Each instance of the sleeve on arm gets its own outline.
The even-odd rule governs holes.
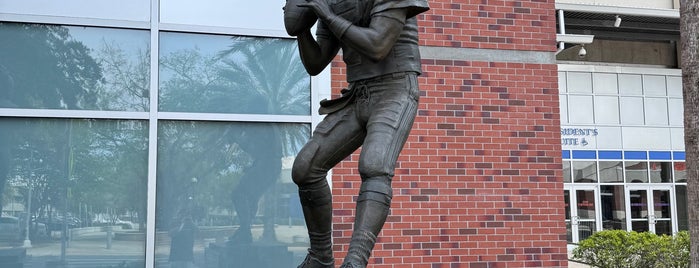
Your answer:
[[[402,8],[407,8],[408,10],[406,18],[410,18],[429,10],[429,6],[426,0],[375,0],[374,5],[371,12],[373,16],[374,15],[383,11],[391,9]]]

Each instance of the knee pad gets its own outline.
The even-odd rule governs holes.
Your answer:
[[[376,177],[365,179],[362,183],[357,201],[358,203],[364,201],[371,200],[390,206],[392,195],[391,181],[390,177],[386,176],[379,176],[381,177]]]
[[[291,174],[293,182],[300,186],[309,183],[309,180],[312,180],[311,175],[312,162],[315,155],[320,146],[315,141],[309,141],[302,149],[298,154],[295,159],[292,168]]]

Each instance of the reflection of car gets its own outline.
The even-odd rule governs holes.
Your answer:
[[[58,231],[63,230],[64,223],[66,224],[68,229],[80,227],[80,220],[76,218],[72,217],[69,217],[67,221],[65,223],[63,217],[54,217],[52,218],[43,218],[37,219],[37,222],[46,226],[49,231]]]
[[[16,217],[6,216],[2,216],[0,219],[0,240],[5,241],[17,241],[22,238],[23,230],[21,229],[20,220]]]

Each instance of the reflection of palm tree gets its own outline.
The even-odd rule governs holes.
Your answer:
[[[233,105],[240,107],[248,113],[267,114],[309,114],[309,77],[301,67],[296,48],[289,45],[290,41],[275,39],[264,39],[234,38],[234,42],[228,50],[221,51],[219,55],[226,66],[220,70],[220,76],[239,90]],[[234,138],[241,147],[252,159],[252,164],[246,168],[239,184],[233,192],[233,200],[240,222],[240,229],[230,238],[230,243],[248,243],[252,241],[251,226],[260,198],[276,181],[281,174],[283,156],[294,154],[298,148],[308,137],[308,132],[300,132],[288,125],[276,124],[271,130],[253,126],[245,128]],[[274,241],[273,217],[268,210],[265,214],[265,220],[263,238]]]

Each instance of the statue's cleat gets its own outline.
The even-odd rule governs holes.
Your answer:
[[[312,257],[309,252],[305,259],[297,268],[333,268],[335,267],[334,263],[334,259],[328,262],[322,262],[318,259],[314,257]]]

